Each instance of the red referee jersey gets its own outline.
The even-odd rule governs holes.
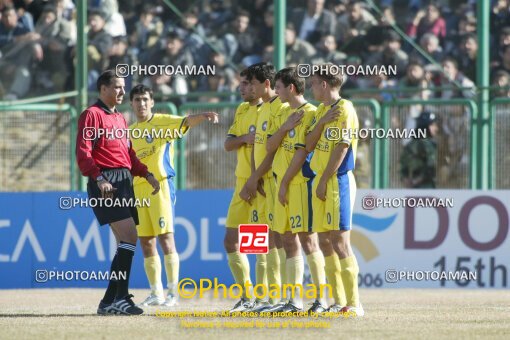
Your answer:
[[[76,156],[78,165],[81,172],[84,176],[91,176],[94,180],[100,175],[102,169],[121,168],[129,168],[133,176],[147,177],[148,169],[137,157],[129,140],[128,128],[125,120],[122,114],[116,110],[113,112],[99,99],[95,104],[87,108],[79,117],[76,144]]]

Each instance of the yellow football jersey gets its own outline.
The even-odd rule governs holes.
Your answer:
[[[349,100],[341,99],[337,102],[340,114],[336,121],[331,122],[325,125],[320,138],[315,148],[311,163],[311,169],[317,173],[323,173],[329,161],[332,152],[336,145],[340,143],[344,143],[349,145],[347,153],[337,172],[337,175],[342,175],[354,169],[356,156],[357,144],[358,141],[356,136],[359,126],[357,115],[352,103]],[[316,124],[322,117],[333,105],[326,106],[320,104],[316,112],[315,118],[308,131],[312,131]]]
[[[137,122],[129,126],[131,130],[130,139],[137,156],[148,168],[154,175],[156,179],[162,180],[168,177],[175,177],[174,156],[174,148],[175,140],[180,138],[187,132],[188,127],[184,125],[185,117],[173,115],[154,113],[152,118],[144,122]],[[144,178],[138,177],[134,177],[134,185],[147,182]]]
[[[238,107],[235,114],[234,121],[230,128],[229,128],[227,136],[232,137],[238,137],[256,131],[256,127],[258,112],[260,105],[251,105],[247,102],[243,102]],[[252,145],[244,145],[237,149],[237,163],[235,172],[235,176],[239,178],[249,178],[251,174],[251,161]]]
[[[292,113],[302,110],[304,111],[304,115],[301,121],[302,122],[286,134],[276,152],[273,162],[273,170],[276,174],[278,179],[282,179],[290,165],[295,153],[296,149],[305,147],[305,138],[315,115],[316,107],[310,103],[306,103],[299,107],[300,108],[293,109],[289,106],[282,109],[280,111],[274,118],[271,128],[270,135],[276,133],[287,120]],[[311,175],[306,173],[307,166],[304,166],[302,171],[295,175],[290,183],[293,184],[301,183],[307,181]]]
[[[288,103],[282,103],[279,97],[274,97],[269,101],[262,104],[260,108],[257,120],[255,141],[254,144],[254,154],[255,168],[259,167],[267,155],[266,144],[268,136],[268,133],[271,129],[271,125],[275,115],[283,108],[288,107]],[[271,169],[267,173],[272,174]]]

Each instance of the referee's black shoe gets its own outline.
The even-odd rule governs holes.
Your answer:
[[[105,303],[101,300],[98,307],[97,312],[98,315],[109,315],[116,314],[116,312],[112,307],[113,303]]]
[[[131,293],[125,297],[121,299],[115,301],[112,305],[112,309],[113,309],[118,313],[116,314],[127,315],[139,315],[143,313],[143,309],[142,309],[135,305],[131,298],[134,297]]]

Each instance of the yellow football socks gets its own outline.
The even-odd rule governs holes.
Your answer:
[[[280,270],[281,266],[277,247],[269,250],[269,252],[267,255],[267,269],[268,267],[267,275],[267,279],[269,287],[268,292],[272,290],[272,287],[280,287],[281,291],[281,283],[282,285],[280,274]],[[280,301],[280,298],[272,297],[269,302],[274,305]]]
[[[250,269],[248,260],[246,254],[242,254],[238,251],[230,253],[227,253],[228,263],[235,280],[237,284],[239,284],[244,287],[247,281],[251,283],[250,276]],[[245,298],[246,296],[246,292],[244,292]]]
[[[163,291],[161,279],[161,264],[159,255],[155,255],[155,256],[144,258],[144,267],[151,289],[151,293],[159,296],[163,296]]]
[[[167,279],[167,285],[170,293],[177,297],[177,287],[179,279],[179,257],[178,253],[171,253],[164,256],[164,262]]]
[[[283,247],[281,248],[277,248],[278,253],[280,262],[280,269],[281,283],[282,285],[286,283],[287,283],[286,268],[286,254],[284,249]]]
[[[268,283],[267,266],[267,258],[266,254],[257,254],[256,257],[256,285],[261,284],[267,287]],[[257,296],[262,296],[264,292],[260,289],[258,289]],[[267,300],[267,297],[264,299],[262,300]]]
[[[313,283],[316,288],[316,295],[318,300],[325,306],[326,304],[326,296],[321,297],[321,286],[324,287],[323,285],[326,284],[325,264],[325,260],[321,251],[317,251],[308,255],[307,256],[307,260],[312,278]],[[323,294],[327,294],[327,290],[325,290]]]
[[[346,297],[343,283],[341,273],[341,268],[340,261],[335,252],[331,255],[325,257],[325,270],[328,281],[332,288],[333,297],[335,301],[335,303],[341,306],[346,306]]]
[[[359,307],[358,281],[358,277],[359,269],[357,261],[354,255],[340,260],[341,270],[341,275],[344,286],[347,302],[346,306]]]
[[[294,290],[287,290],[287,294],[286,298],[291,300],[297,308],[303,308],[302,296],[301,295],[302,293],[298,285],[298,284],[302,286],[303,282],[304,268],[304,264],[303,257],[300,255],[291,258],[287,258],[286,263],[286,267],[287,283],[293,284],[295,288]],[[293,296],[289,295],[293,293]]]

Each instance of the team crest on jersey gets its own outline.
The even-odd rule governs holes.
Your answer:
[[[150,135],[148,135],[145,139],[147,143],[152,143],[153,141],[153,137]]]
[[[267,121],[264,121],[262,125],[262,130],[265,131],[266,131],[267,127]]]
[[[295,136],[295,129],[294,128],[290,130],[289,133],[289,137],[292,138]]]
[[[249,132],[251,133],[256,131],[256,129],[255,125],[251,125],[249,128]]]

